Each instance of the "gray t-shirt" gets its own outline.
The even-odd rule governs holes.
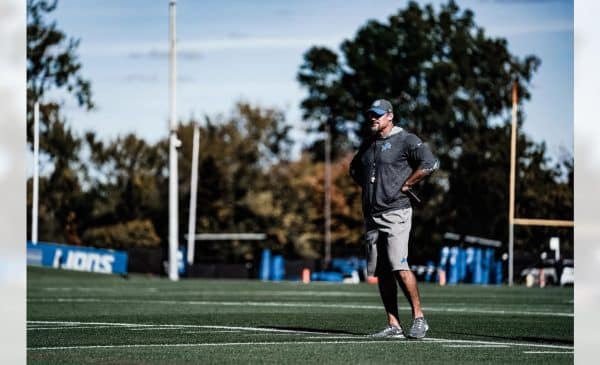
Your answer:
[[[387,137],[373,137],[365,140],[352,160],[350,167],[350,173],[355,182],[362,187],[362,198],[363,212],[365,216],[369,215],[374,216],[392,210],[411,207],[410,198],[401,191],[401,187],[414,170],[421,169],[430,173],[439,168],[439,161],[432,153],[428,146],[413,134],[407,132],[399,127],[395,126]]]

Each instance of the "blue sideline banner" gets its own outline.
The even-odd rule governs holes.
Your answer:
[[[128,257],[127,252],[104,249],[99,249],[90,247],[74,246],[43,242],[34,243],[27,241],[27,265],[57,268],[70,270],[100,273],[127,274],[127,267]]]

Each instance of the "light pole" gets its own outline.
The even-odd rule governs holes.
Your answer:
[[[511,137],[510,173],[509,182],[509,235],[508,260],[509,258],[508,267],[508,282],[509,286],[513,286],[514,274],[513,272],[514,268],[514,220],[515,214],[514,210],[515,196],[515,181],[516,159],[517,120],[517,106],[518,102],[517,81],[514,80],[512,90],[512,114]]]
[[[33,161],[33,179],[32,214],[31,238],[32,244],[37,244],[38,240],[38,222],[39,188],[39,102],[36,101],[34,105],[34,138]]]
[[[189,265],[193,264],[195,252],[195,235],[196,213],[197,188],[198,174],[199,144],[199,129],[198,125],[194,125],[192,156],[191,181],[190,182],[190,208],[188,224],[188,236],[187,261]]]
[[[178,174],[177,148],[182,144],[177,137],[176,132],[177,125],[176,116],[176,31],[175,23],[176,13],[176,0],[170,0],[169,5],[169,86],[170,95],[169,108],[170,113],[169,158],[169,256],[168,275],[170,280],[176,281],[179,279],[178,274],[177,256],[178,250]]]
[[[324,204],[325,228],[325,241],[324,264],[326,268],[331,260],[331,133],[329,124],[326,120],[325,129],[326,133],[325,144],[325,155],[324,178],[325,201]]]

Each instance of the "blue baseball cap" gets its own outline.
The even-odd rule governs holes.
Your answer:
[[[392,104],[388,101],[384,99],[378,99],[373,102],[371,106],[368,110],[368,112],[372,112],[378,114],[378,115],[382,115],[386,113],[393,113],[393,111]]]

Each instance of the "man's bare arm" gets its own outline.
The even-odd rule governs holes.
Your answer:
[[[401,192],[406,192],[411,189],[414,185],[430,174],[433,170],[418,169],[414,171],[413,172],[404,183],[401,188]]]

